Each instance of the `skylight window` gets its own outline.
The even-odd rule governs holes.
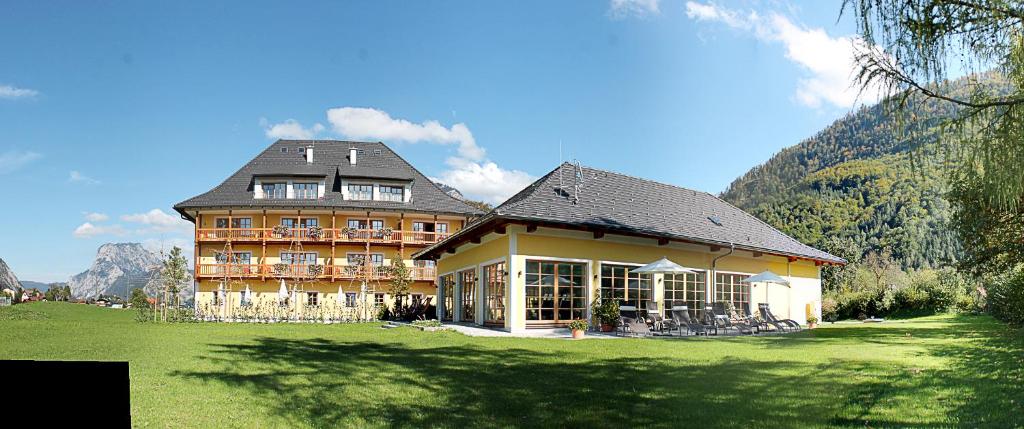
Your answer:
[[[717,226],[723,226],[721,219],[717,216],[711,215],[713,216],[708,216],[708,218],[711,222]]]

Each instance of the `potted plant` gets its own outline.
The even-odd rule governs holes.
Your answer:
[[[324,233],[324,229],[319,226],[310,226],[308,229],[308,234],[311,239],[315,240],[319,240],[323,238]]]
[[[349,240],[351,240],[355,239],[358,231],[358,229],[350,227],[344,227],[341,231],[343,235],[347,236]]]
[[[580,319],[576,319],[568,322],[568,328],[571,330],[573,339],[580,339],[584,337],[585,333],[589,326],[588,322],[584,320]]]
[[[808,317],[807,318],[807,323],[809,328],[812,329],[816,328],[817,325],[819,320],[816,316],[812,315]]]
[[[618,324],[619,320],[619,305],[617,301],[613,300],[609,300],[602,302],[596,298],[592,304],[592,313],[600,327],[601,332],[610,332],[614,331]]]

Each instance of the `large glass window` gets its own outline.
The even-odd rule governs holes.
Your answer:
[[[363,184],[348,184],[348,199],[353,200],[373,200],[373,185]]]
[[[381,185],[379,188],[380,198],[382,201],[403,202],[404,200],[404,188],[400,186],[396,186]]]
[[[286,264],[309,265],[314,265],[317,261],[317,252],[281,252],[281,262]]]
[[[287,187],[286,183],[262,183],[261,185],[263,192],[263,197],[267,199],[283,199],[287,198]]]
[[[346,255],[348,265],[363,265],[366,257],[366,253],[350,253]],[[384,266],[384,253],[370,253],[370,264],[373,266]]]
[[[652,300],[651,279],[650,274],[635,274],[628,271],[637,268],[633,266],[610,264],[601,264],[601,300],[610,299],[619,300],[620,305],[633,305],[639,308],[646,308],[648,302]]]
[[[318,183],[294,183],[293,186],[294,197],[297,199],[314,199],[318,198]]]
[[[586,264],[549,261],[526,261],[526,321],[565,323],[573,319],[584,319],[587,306],[586,299]]]
[[[440,316],[441,319],[449,321],[453,320],[455,301],[455,280],[454,275],[450,274],[443,276],[439,279],[444,301],[444,307],[443,312]]]
[[[750,276],[743,274],[739,274],[717,273],[714,291],[714,297],[716,302],[731,302],[734,308],[738,309],[745,308],[749,310],[750,296],[750,284],[740,281]]]
[[[475,268],[458,272],[461,289],[461,312],[460,321],[471,322],[475,321],[475,294],[477,283]]]
[[[314,291],[310,292],[306,292],[306,298],[307,298],[306,302],[307,306],[318,306],[319,304],[319,293]]]
[[[670,311],[673,306],[687,306],[691,317],[699,318],[703,317],[703,311],[706,304],[706,273],[702,271],[701,272],[682,274],[666,274],[664,277],[664,309],[665,317],[671,317]]]
[[[485,286],[486,300],[486,313],[485,322],[494,323],[503,323],[505,319],[505,304],[504,300],[505,296],[505,262],[501,262],[483,267],[483,281]]]

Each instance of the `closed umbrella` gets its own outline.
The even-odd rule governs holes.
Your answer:
[[[344,300],[343,291],[341,286],[338,287],[338,292],[336,297],[336,301],[339,306],[343,304]]]
[[[247,283],[244,293],[244,303],[250,303],[252,299],[252,292],[248,284]]]
[[[278,294],[278,297],[279,301],[283,301],[287,299],[288,297],[288,291],[284,280],[282,278]]]

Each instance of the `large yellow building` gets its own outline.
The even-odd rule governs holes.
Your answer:
[[[590,302],[611,299],[644,308],[654,305],[661,311],[685,304],[695,317],[714,302],[729,302],[736,308],[758,309],[757,304],[768,303],[775,314],[804,323],[808,314],[820,318],[821,283],[820,268],[824,264],[844,264],[845,260],[801,243],[713,195],[602,170],[563,164],[490,212],[450,236],[413,255],[419,260],[437,262],[440,319],[497,327],[510,331],[563,326],[572,319],[591,319]],[[632,274],[630,270],[664,257],[694,272],[669,275]],[[747,277],[768,270],[785,277],[789,285],[745,283]]]
[[[177,204],[174,209],[195,224],[195,266],[196,308],[200,316],[221,318],[262,317],[259,313],[271,312],[288,317],[335,319],[372,317],[373,308],[393,303],[387,291],[392,272],[389,268],[396,257],[404,261],[411,273],[411,300],[435,300],[436,270],[433,261],[412,261],[411,254],[452,235],[482,212],[445,192],[382,143],[280,140],[273,144],[212,190]]]

